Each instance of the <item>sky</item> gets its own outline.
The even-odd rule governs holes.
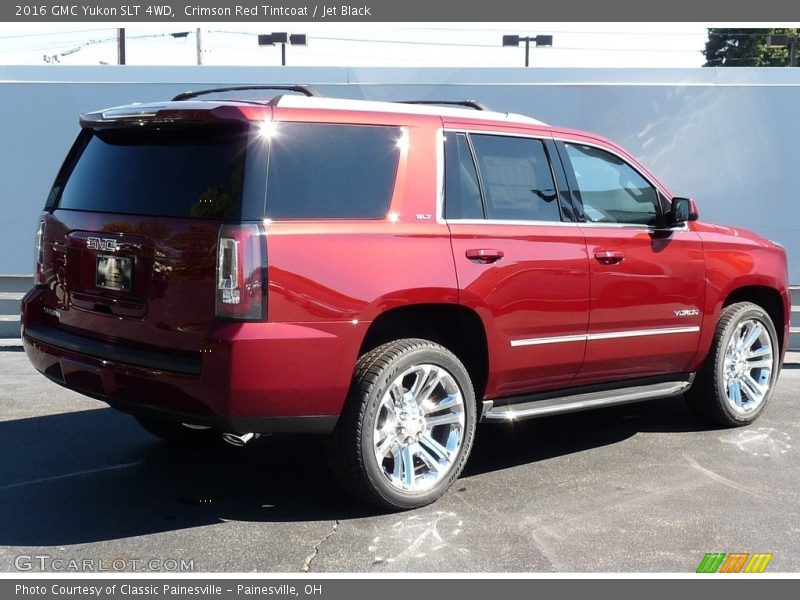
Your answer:
[[[196,29],[201,29],[203,63],[210,65],[281,65],[281,47],[258,47],[256,35],[276,31],[307,34],[308,46],[287,46],[287,64],[293,66],[504,67],[524,67],[525,48],[502,47],[501,42],[503,34],[530,35],[553,34],[553,47],[531,48],[531,67],[699,67],[704,63],[703,50],[709,24],[699,23],[295,23],[218,23],[125,24],[127,65],[196,65]],[[0,65],[31,65],[53,63],[76,65],[117,64],[116,23],[9,24],[0,22]],[[174,38],[172,33],[190,32],[184,38]]]

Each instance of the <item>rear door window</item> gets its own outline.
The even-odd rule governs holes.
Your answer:
[[[399,127],[298,123],[279,122],[269,134],[270,144],[267,184],[266,217],[273,219],[380,219],[386,217],[394,187],[403,134]]]
[[[542,140],[529,138],[474,134],[471,136],[486,199],[487,218],[495,220],[561,221],[557,198],[557,194],[548,158]]]

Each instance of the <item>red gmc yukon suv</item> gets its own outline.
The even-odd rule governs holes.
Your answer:
[[[224,439],[238,445],[263,432],[329,432],[332,469],[349,490],[362,499],[393,509],[421,506],[440,497],[463,471],[479,421],[508,421],[683,394],[694,412],[716,426],[748,425],[765,409],[775,386],[787,342],[790,311],[785,250],[747,230],[700,223],[694,201],[676,197],[628,153],[597,135],[548,126],[529,117],[491,112],[475,102],[392,103],[328,99],[303,86],[246,86],[182,94],[168,102],[125,106],[82,115],[80,134],[57,176],[37,230],[36,284],[22,303],[23,340],[29,361],[51,380],[133,415],[146,430],[170,441],[188,443]],[[281,95],[267,100],[209,99],[256,88],[277,89]]]

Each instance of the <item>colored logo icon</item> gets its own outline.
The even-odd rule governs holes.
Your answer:
[[[763,573],[766,569],[773,557],[773,553],[706,553],[696,570],[697,573]]]

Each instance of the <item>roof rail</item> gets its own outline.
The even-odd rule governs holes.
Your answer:
[[[213,88],[195,91],[189,91],[179,94],[172,98],[172,101],[182,101],[192,99],[202,95],[235,91],[252,90],[273,90],[297,92],[309,97],[325,97],[321,93],[311,86],[305,85],[285,85],[279,84],[275,85],[263,84],[256,84],[252,85],[245,85]]]
[[[411,104],[435,105],[456,106],[470,108],[481,111],[487,111],[491,110],[488,106],[477,100],[409,100],[405,101],[400,101],[400,103]]]

